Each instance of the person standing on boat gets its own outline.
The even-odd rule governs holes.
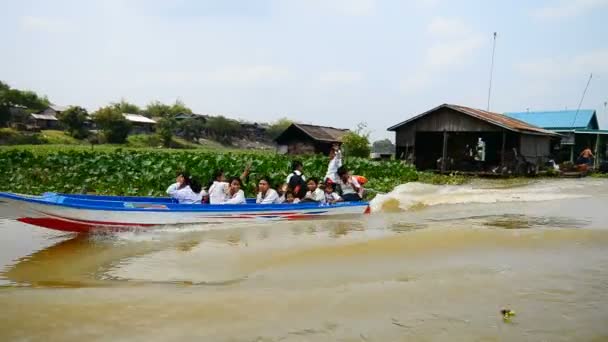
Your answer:
[[[278,192],[271,188],[270,181],[268,177],[263,177],[259,180],[258,187],[259,191],[257,195],[256,202],[258,204],[279,204],[279,197]]]
[[[336,183],[340,188],[341,196],[344,201],[361,201],[363,194],[363,188],[357,180],[356,178],[351,175],[349,171],[345,166],[341,166],[337,171],[339,178]]]
[[[232,177],[229,183],[230,185],[228,193],[227,200],[222,204],[246,204],[246,198],[243,190],[241,190],[242,186],[242,180],[238,177]]]
[[[222,204],[228,200],[228,193],[230,189],[230,183],[226,182],[226,177],[224,171],[220,169],[215,172],[213,176],[213,179],[210,183],[208,190],[209,196],[209,204]],[[251,165],[247,165],[240,178],[241,182],[245,180],[249,174]]]
[[[181,204],[200,204],[202,200],[202,197],[207,194],[202,190],[201,184],[195,179],[191,178],[187,172],[180,172],[176,179],[176,183],[170,185],[166,191],[169,196],[177,200]]]
[[[332,148],[329,155],[330,160],[327,172],[324,181],[330,180],[335,184],[339,178],[338,174],[338,170],[342,165],[342,152],[340,148],[340,145],[336,143],[337,144],[333,144]]]

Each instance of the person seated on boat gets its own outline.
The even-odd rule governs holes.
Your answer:
[[[167,191],[166,191],[169,196],[177,200],[181,204],[194,204],[201,203],[203,196],[207,194],[203,191],[200,183],[195,179],[190,176],[187,172],[179,172],[175,183],[168,187]]]
[[[330,181],[325,182],[324,197],[324,202],[331,204],[335,204],[334,203],[343,201],[343,200],[339,195],[338,193],[334,191],[334,183]]]
[[[329,154],[330,161],[329,163],[327,172],[325,176],[324,181],[330,180],[335,183],[337,182],[339,177],[337,173],[338,169],[342,166],[342,152],[340,148],[340,145],[336,143],[332,147]]]
[[[307,183],[307,186],[308,190],[305,196],[303,201],[310,201],[322,203],[325,203],[325,196],[324,192],[319,186],[319,184],[318,179],[313,177],[313,178],[309,179]]]
[[[232,177],[229,182],[230,185],[229,188],[226,201],[222,204],[247,204],[245,195],[243,190],[241,190],[242,186],[242,180],[238,177]]]
[[[295,204],[300,203],[300,199],[295,196],[293,192],[289,191],[285,194],[285,202],[283,203],[290,204]]]
[[[281,187],[277,189],[277,192],[279,196],[278,203],[284,203],[285,201],[286,194],[289,189],[287,188],[289,188],[287,183],[284,183]]]
[[[289,174],[286,179],[286,184],[287,182],[289,188],[297,198],[302,199],[305,197],[307,190],[306,178],[303,174],[302,169],[303,171],[303,166],[302,161],[296,160],[292,164],[292,173]]]
[[[263,177],[259,180],[258,187],[259,191],[256,198],[256,204],[279,204],[279,197],[278,192],[271,188],[271,185],[269,177]]]
[[[364,189],[360,184],[355,177],[352,176],[346,166],[341,166],[337,171],[339,178],[336,183],[340,188],[341,193],[340,194],[344,201],[361,201],[362,199]]]
[[[230,183],[226,181],[226,177],[224,171],[220,169],[214,172],[212,181],[210,183],[208,188],[209,200],[209,204],[222,204],[228,200],[228,194],[230,187]],[[246,179],[249,174],[251,165],[248,164],[242,174],[240,178],[242,182],[246,180]]]
[[[578,160],[577,159],[577,164],[585,164],[589,165],[591,164],[594,157],[595,157],[592,152],[590,148],[587,146],[580,154]]]

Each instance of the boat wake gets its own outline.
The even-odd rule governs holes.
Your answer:
[[[396,186],[390,193],[377,195],[370,203],[372,212],[389,212],[413,210],[431,206],[454,204],[517,202],[534,202],[587,197],[589,196],[573,193],[564,193],[564,187],[558,190],[554,187],[541,184],[522,187],[502,188],[477,188],[470,185],[435,185],[414,182]],[[571,186],[576,189],[579,186]]]

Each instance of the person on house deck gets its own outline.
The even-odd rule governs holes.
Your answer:
[[[345,166],[341,166],[337,172],[339,177],[336,183],[340,188],[341,194],[342,199],[347,202],[352,201],[361,201],[363,194],[363,188],[357,180],[356,178],[351,175],[349,171]]]
[[[580,164],[591,164],[593,159],[595,157],[593,154],[591,149],[587,146],[580,154],[577,163]]]
[[[229,182],[229,189],[227,195],[227,199],[221,204],[246,204],[246,198],[243,190],[241,190],[242,186],[242,180],[238,177],[232,177]]]
[[[200,204],[203,198],[206,194],[202,189],[201,184],[197,180],[193,178],[186,172],[179,172],[176,178],[176,182],[168,187],[166,193],[171,197],[175,199],[181,204]]]
[[[280,204],[278,192],[271,188],[271,184],[268,177],[263,177],[259,180],[258,187],[259,191],[256,198],[256,204]]]

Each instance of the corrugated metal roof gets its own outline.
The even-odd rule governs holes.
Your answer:
[[[341,141],[342,136],[348,132],[348,129],[340,129],[332,127],[310,125],[306,124],[294,123],[294,125],[299,128],[315,140],[331,142],[337,142]]]
[[[534,112],[508,112],[504,114],[512,118],[524,121],[530,124],[545,128],[562,129],[587,128],[595,128],[592,120],[596,114],[596,110],[586,109],[582,109],[577,112],[576,110],[546,111]]]
[[[142,115],[137,114],[123,113],[123,115],[127,120],[132,122],[143,123],[156,124],[156,121],[153,120]]]
[[[293,127],[298,129],[307,135],[311,138],[318,141],[329,142],[340,142],[343,135],[349,131],[346,129],[340,129],[332,127],[320,126],[305,124],[293,123],[282,133],[274,141],[280,141],[285,134]]]
[[[67,110],[69,108],[66,106],[57,105],[53,104],[50,104],[49,107],[50,108],[57,112],[59,112]]]
[[[58,121],[58,120],[54,115],[50,114],[31,114],[31,115],[34,119],[41,120]]]
[[[483,110],[464,106],[449,104],[443,104],[426,112],[411,118],[403,122],[389,128],[388,129],[389,131],[393,131],[402,126],[419,118],[443,108],[448,108],[484,121],[497,126],[513,131],[523,133],[547,135],[557,135],[556,133],[539,127],[534,126],[522,121],[497,113],[490,112]]]

